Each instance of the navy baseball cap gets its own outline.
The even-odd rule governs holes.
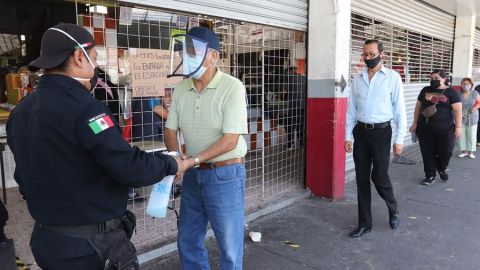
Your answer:
[[[93,48],[95,46],[94,39],[90,32],[84,28],[74,24],[60,23],[47,30],[42,36],[40,56],[28,65],[29,70],[34,71],[42,68],[47,69],[55,68],[61,65],[76,49],[80,49],[79,43],[85,50]],[[78,42],[76,42],[65,34],[69,35]]]
[[[220,52],[220,44],[217,36],[214,32],[209,29],[205,27],[193,27],[188,31],[187,35],[193,37],[200,39],[206,42],[207,42],[207,46],[212,49],[216,50]]]

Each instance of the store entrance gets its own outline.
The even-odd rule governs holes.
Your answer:
[[[30,74],[26,68],[27,64],[39,56],[40,52],[41,37],[45,30],[54,25],[61,22],[70,23],[76,23],[76,10],[75,3],[71,2],[56,0],[3,0],[0,4],[0,103],[6,103],[14,105],[29,92],[30,92],[35,85],[38,74]]]

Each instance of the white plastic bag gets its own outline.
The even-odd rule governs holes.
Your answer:
[[[162,218],[166,217],[167,213],[170,196],[175,175],[170,175],[165,177],[159,182],[153,185],[151,193],[147,205],[146,214],[153,217]],[[178,154],[175,152],[169,152],[168,155],[176,156]]]
[[[167,176],[153,186],[148,202],[146,212],[149,216],[161,218],[166,217],[170,196],[172,186],[175,176]]]

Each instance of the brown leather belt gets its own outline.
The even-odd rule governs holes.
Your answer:
[[[233,159],[210,163],[200,163],[200,164],[198,168],[203,169],[212,169],[218,167],[222,167],[230,165],[239,164],[243,163],[243,159],[241,158],[237,158]]]

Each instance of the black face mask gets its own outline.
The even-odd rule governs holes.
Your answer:
[[[89,91],[93,91],[96,88],[98,79],[99,79],[99,69],[97,66],[94,70],[94,74],[92,78],[90,79],[90,83],[91,85]]]
[[[434,89],[435,89],[439,88],[441,84],[440,81],[441,80],[431,80],[430,83],[430,87]]]
[[[381,60],[380,55],[380,53],[376,58],[370,59],[364,59],[364,61],[367,66],[367,67],[371,69],[376,67]]]

